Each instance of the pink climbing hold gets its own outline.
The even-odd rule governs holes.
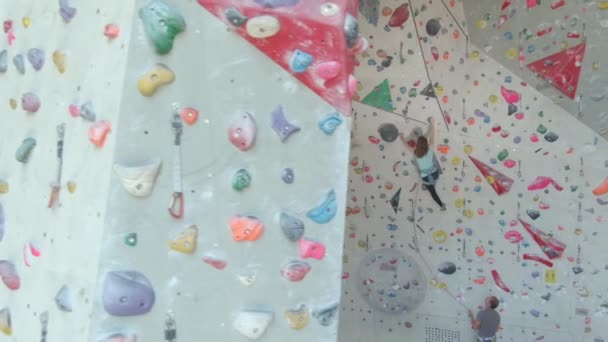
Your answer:
[[[228,132],[228,137],[231,143],[237,148],[242,151],[247,151],[252,148],[255,142],[256,137],[257,133],[257,128],[254,120],[251,114],[245,112],[241,114],[235,122],[229,127]]]
[[[515,230],[511,230],[504,234],[505,239],[511,243],[515,244],[521,242],[523,239],[523,235],[517,231]]]
[[[503,86],[501,86],[501,94],[507,103],[512,104],[517,103],[520,101],[521,97],[519,93],[515,91],[511,90],[508,89]]]
[[[539,142],[539,138],[537,134],[535,133],[533,133],[530,137],[530,141],[534,143],[535,143]]]
[[[334,61],[325,62],[320,64],[316,67],[316,74],[324,80],[329,80],[334,78],[340,74],[342,66],[340,62]]]
[[[282,276],[288,280],[293,282],[297,282],[303,280],[311,269],[310,265],[304,261],[294,260],[283,266],[280,272]]]
[[[300,256],[303,258],[313,258],[318,260],[322,260],[324,258],[326,250],[325,246],[321,243],[309,240],[301,239],[299,242]]]
[[[405,3],[396,8],[391,17],[389,20],[388,25],[390,27],[399,27],[403,24],[409,19],[410,15],[410,13],[409,8],[407,3]]]
[[[93,144],[99,148],[101,148],[105,145],[106,139],[108,135],[111,131],[111,126],[110,122],[102,120],[96,122],[90,127],[88,131],[89,139]]]
[[[118,37],[120,33],[120,28],[115,24],[107,24],[104,28],[104,35],[110,39],[114,39]]]
[[[79,106],[78,106],[74,104],[70,104],[69,108],[69,112],[72,117],[76,118],[80,116],[80,110]]]
[[[503,162],[503,165],[508,168],[512,168],[516,166],[517,164],[514,160],[508,159]]]
[[[546,188],[550,185],[554,185],[553,186],[556,190],[561,191],[563,190],[563,187],[561,186],[554,180],[550,177],[541,176],[537,176],[535,180],[528,186],[528,190],[531,191],[538,190],[542,190]]]
[[[20,278],[17,272],[15,265],[11,262],[4,260],[0,261],[0,276],[4,284],[11,290],[18,290],[20,287]]]
[[[22,108],[28,112],[31,113],[35,113],[40,109],[41,103],[39,97],[35,94],[31,92],[28,92],[23,95],[21,100]]]
[[[536,255],[528,254],[530,253],[526,253],[523,255],[523,259],[526,260],[531,260],[536,261],[548,267],[553,267],[553,262],[552,262],[541,257]]]

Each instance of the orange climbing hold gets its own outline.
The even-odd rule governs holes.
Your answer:
[[[118,37],[120,33],[120,28],[115,24],[107,24],[104,29],[104,34],[107,38],[112,39],[114,39]]]
[[[606,177],[606,179],[592,191],[594,195],[599,196],[603,195],[608,193],[608,177]]]
[[[111,124],[107,121],[98,121],[93,124],[89,129],[88,133],[90,141],[98,148],[102,148],[105,144],[106,139],[111,130]]]
[[[232,234],[234,241],[254,241],[258,240],[261,236],[264,230],[264,223],[255,217],[251,216],[235,216],[230,219],[229,224]]]

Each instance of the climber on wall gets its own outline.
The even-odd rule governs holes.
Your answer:
[[[496,342],[496,334],[500,327],[500,316],[496,310],[499,304],[498,298],[491,296],[485,299],[484,304],[484,310],[478,311],[476,318],[471,310],[467,311],[471,321],[472,329],[476,331],[477,334],[475,342]]]
[[[441,172],[441,168],[431,148],[434,144],[435,126],[435,121],[433,118],[429,118],[429,128],[426,134],[422,135],[415,132],[412,133],[418,136],[415,146],[408,144],[409,136],[405,137],[402,132],[399,134],[402,142],[407,149],[414,153],[415,159],[420,177],[421,177],[423,185],[430,193],[433,199],[440,207],[442,211],[446,209],[446,207],[439,197],[436,191],[435,186]]]

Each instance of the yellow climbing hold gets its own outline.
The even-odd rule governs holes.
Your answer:
[[[438,230],[433,233],[433,238],[436,243],[444,243],[446,240],[447,242],[447,237],[448,237],[446,232],[442,230]]]
[[[198,229],[196,225],[192,225],[182,232],[177,235],[174,239],[169,242],[169,246],[172,250],[183,253],[188,254],[193,254],[196,248],[198,233]]]
[[[608,9],[608,0],[598,0],[598,8],[601,9]]]
[[[57,50],[53,53],[52,58],[53,62],[55,65],[60,74],[63,74],[66,70],[66,57],[64,53],[58,50]]]
[[[451,161],[452,165],[455,166],[460,166],[462,162],[462,159],[458,157],[453,157]]]
[[[9,192],[9,184],[6,182],[2,180],[0,180],[0,194],[5,194]]]
[[[555,284],[557,281],[556,277],[556,273],[555,269],[549,269],[545,270],[545,275],[544,280],[545,278],[545,283],[550,284]]]
[[[30,26],[31,22],[31,21],[29,17],[23,17],[22,20],[23,25],[26,29],[27,28]]]
[[[473,151],[473,147],[470,145],[465,145],[464,150],[465,154],[470,155]]]
[[[511,48],[506,51],[506,56],[507,58],[512,60],[517,58],[519,55],[518,50],[514,48]]]
[[[487,182],[491,185],[494,185],[495,184],[495,180],[494,177],[493,177],[489,175],[486,178]]]
[[[11,317],[10,310],[9,308],[5,308],[0,311],[0,331],[9,336],[12,335],[12,330]]]
[[[447,288],[447,286],[445,282],[439,282],[438,281],[437,286],[439,289],[443,289]]]
[[[474,211],[471,209],[465,209],[463,215],[464,213],[464,216],[468,218],[472,218],[474,215]]]
[[[562,41],[560,45],[562,50],[564,50],[568,49],[569,45],[567,41]]]
[[[487,21],[482,19],[480,19],[476,22],[476,26],[480,29],[483,29],[487,27]]]
[[[463,208],[465,203],[465,200],[461,198],[454,200],[455,209],[456,208]]]
[[[142,95],[147,97],[151,96],[156,92],[159,87],[172,83],[175,79],[175,73],[164,64],[157,64],[148,72],[143,76],[139,79],[137,87]]]
[[[595,60],[592,64],[592,68],[595,72],[596,71],[600,69],[600,64],[596,61]]]
[[[296,308],[285,310],[285,317],[290,327],[295,330],[300,330],[304,328],[308,324],[310,315],[309,316],[309,311],[305,305],[302,305]]]
[[[438,282],[434,279],[431,279],[429,283],[431,287],[437,287]]]
[[[67,188],[69,193],[72,194],[76,192],[77,187],[76,183],[72,181],[68,181],[67,184]]]
[[[498,97],[498,96],[493,94],[489,96],[489,101],[491,104],[495,104],[498,103],[499,98]]]
[[[11,109],[13,109],[13,110],[17,108],[17,101],[15,99],[11,98],[9,101],[9,106],[10,104]]]
[[[439,85],[435,87],[435,92],[436,96],[441,96],[443,93],[444,92],[444,88],[441,86]]]
[[[479,51],[475,51],[477,50],[470,52],[470,58],[472,59],[476,59],[480,57],[480,55]]]

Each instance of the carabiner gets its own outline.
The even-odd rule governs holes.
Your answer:
[[[173,218],[179,219],[183,217],[184,209],[184,202],[183,193],[179,192],[174,192],[170,201],[169,205],[168,210],[170,214]]]

